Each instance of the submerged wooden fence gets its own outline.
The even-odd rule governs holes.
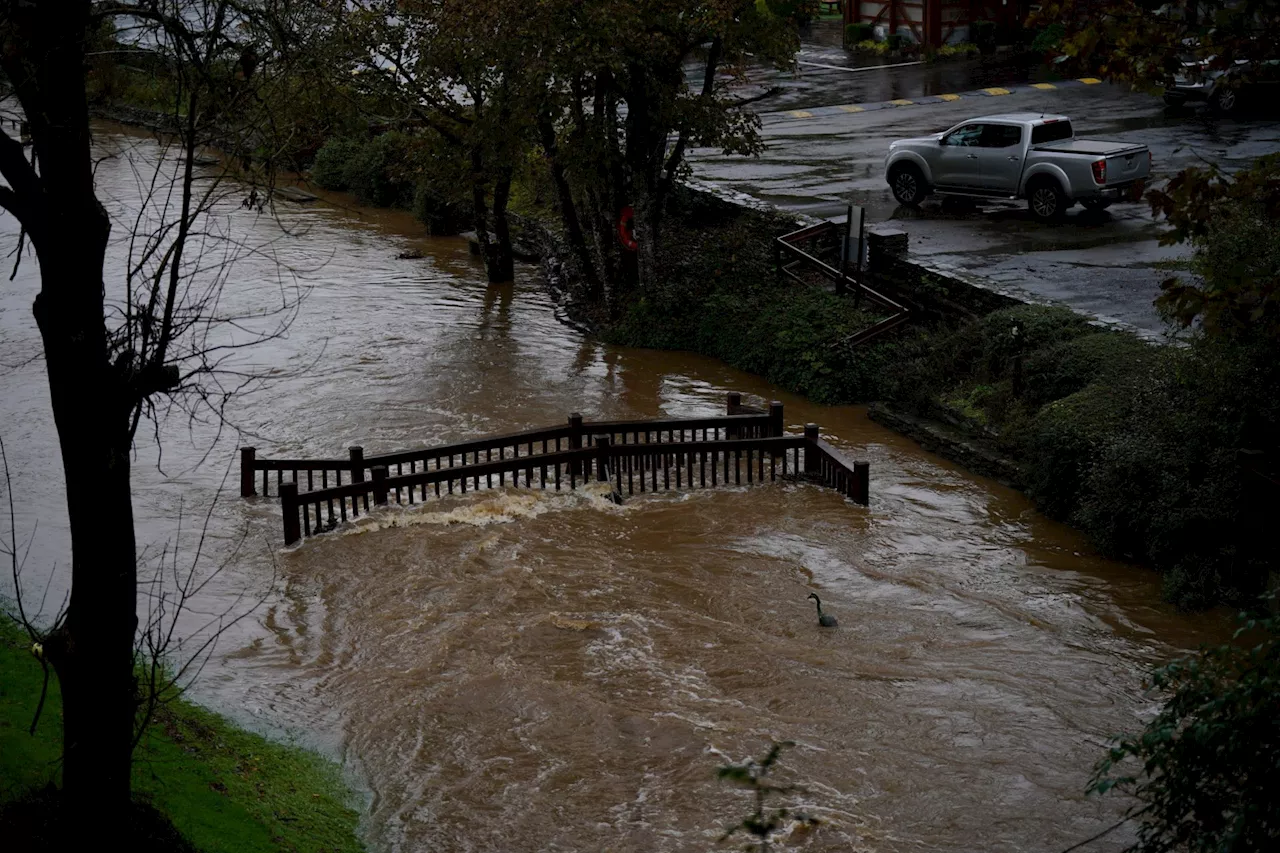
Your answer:
[[[590,422],[572,414],[565,425],[432,448],[366,457],[360,447],[351,447],[348,460],[258,459],[253,448],[241,448],[241,494],[254,496],[260,473],[263,495],[270,495],[271,471],[276,472],[276,494],[281,498],[285,544],[331,529],[378,506],[414,504],[426,498],[509,485],[514,488],[572,490],[590,482],[609,483],[615,499],[638,492],[748,484],[790,476],[817,482],[865,505],[869,498],[869,468],[866,462],[849,462],[820,437],[817,425],[808,424],[803,435],[785,435],[782,403],[772,403],[767,411],[742,406],[740,395],[729,394],[726,416],[702,418]]]

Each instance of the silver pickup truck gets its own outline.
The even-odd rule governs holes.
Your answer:
[[[1138,196],[1151,168],[1151,154],[1145,145],[1076,139],[1068,117],[1035,113],[1019,113],[972,118],[940,134],[891,142],[886,162],[887,180],[898,203],[915,207],[929,194],[992,198],[1026,198],[1031,214],[1039,220],[1055,220],[1078,201],[1091,211],[1104,209],[1117,199]]]

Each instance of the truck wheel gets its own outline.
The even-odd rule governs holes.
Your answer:
[[[924,178],[918,167],[910,164],[897,166],[890,174],[889,182],[895,199],[900,203],[909,207],[918,207],[928,193]]]
[[[1238,96],[1236,90],[1229,85],[1222,85],[1216,89],[1209,101],[1211,109],[1216,113],[1222,115],[1229,115],[1235,112],[1238,105]]]
[[[1056,181],[1050,180],[1042,180],[1031,185],[1028,196],[1028,206],[1031,213],[1034,218],[1041,221],[1050,221],[1055,220],[1063,215],[1069,205],[1067,200]]]

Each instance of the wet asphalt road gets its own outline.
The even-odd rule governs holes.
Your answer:
[[[1187,253],[1186,247],[1158,245],[1161,229],[1145,204],[1117,204],[1100,214],[1073,207],[1064,221],[1048,225],[1032,222],[1023,202],[984,202],[976,209],[954,209],[931,198],[920,211],[898,206],[885,182],[883,162],[890,140],[933,133],[973,117],[1006,112],[1043,111],[1071,116],[1078,137],[1146,143],[1155,157],[1154,180],[1163,181],[1182,168],[1205,160],[1233,170],[1280,148],[1280,121],[1275,118],[1218,119],[1201,110],[1168,115],[1159,99],[1106,84],[1081,84],[1075,80],[1053,90],[1017,89],[1017,85],[1046,79],[1044,72],[998,58],[869,70],[840,70],[855,62],[838,46],[808,44],[796,74],[754,73],[751,86],[783,86],[783,93],[758,104],[766,150],[757,158],[725,155],[703,148],[690,156],[696,176],[783,208],[822,218],[843,218],[848,203],[865,206],[868,225],[889,223],[909,233],[912,252],[1073,307],[1156,332],[1165,328],[1151,305],[1163,280]],[[883,101],[956,94],[961,98],[933,103],[883,106]],[[991,95],[981,89],[1009,86],[1013,93]]]

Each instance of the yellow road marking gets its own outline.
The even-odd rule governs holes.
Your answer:
[[[1009,89],[997,87],[984,88],[983,91],[992,96],[1007,95],[1011,94]]]
[[[949,102],[959,100],[961,96],[957,94],[943,94],[938,96],[943,100]]]
[[[1033,88],[1044,90],[1056,90],[1056,85],[1049,83],[1036,83],[1032,84]]]
[[[807,111],[799,110],[794,111],[790,111],[788,114],[795,118],[812,118],[812,113]]]
[[[1087,77],[1085,78],[1079,78],[1079,82],[1089,85],[1098,84],[1102,82],[1099,78]]]
[[[912,105],[914,102],[908,99],[897,99],[889,101],[892,104],[898,106]]]
[[[865,111],[863,107],[851,105],[842,105],[838,108],[844,112],[853,113],[857,113]]]

